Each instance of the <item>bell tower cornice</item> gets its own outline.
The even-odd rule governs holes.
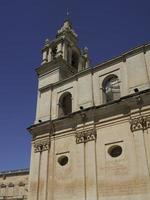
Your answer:
[[[76,69],[75,69],[67,62],[60,56],[60,57],[57,58],[57,59],[50,61],[52,62],[45,63],[39,67],[35,70],[38,76],[40,77],[48,73],[53,72],[57,70],[59,70],[60,74],[62,70],[64,72],[65,72],[63,78],[62,75],[61,73],[61,79],[66,78],[75,74],[76,73]]]
[[[65,43],[71,47],[75,45],[74,42],[75,41],[73,41],[65,35],[63,35],[59,37],[51,41],[50,42],[47,38],[45,41],[45,44],[42,50],[42,52],[47,49],[50,48],[51,48],[57,45],[62,42],[63,43]]]

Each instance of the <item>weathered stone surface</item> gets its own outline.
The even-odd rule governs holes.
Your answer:
[[[19,199],[27,199],[28,193],[28,184],[29,170],[16,170],[14,171],[9,171],[0,173],[0,199]]]

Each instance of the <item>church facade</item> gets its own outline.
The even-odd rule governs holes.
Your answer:
[[[38,91],[36,115],[34,123],[28,129],[32,137],[32,144],[30,170],[26,172],[26,182],[24,185],[24,193],[21,199],[26,198],[30,200],[60,200],[64,199],[85,200],[146,200],[150,200],[150,44],[143,45],[135,48],[115,58],[91,68],[87,47],[82,50],[78,47],[78,37],[73,29],[70,21],[66,20],[61,28],[57,33],[56,37],[53,41],[46,40],[45,45],[42,51],[43,55],[43,59],[41,65],[36,70],[38,78]],[[6,181],[0,177],[0,195],[3,199],[8,197],[6,190],[2,192],[2,185]],[[12,191],[10,196],[19,199]],[[15,179],[16,174],[12,172],[12,175]],[[8,176],[9,182],[13,183]],[[10,185],[5,184],[6,188]]]

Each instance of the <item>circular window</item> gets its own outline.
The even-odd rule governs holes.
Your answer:
[[[58,159],[58,163],[62,166],[66,165],[68,162],[68,157],[66,156],[60,156]]]
[[[122,147],[117,145],[113,145],[115,146],[111,146],[108,150],[109,155],[113,157],[117,157],[121,155],[122,153]]]

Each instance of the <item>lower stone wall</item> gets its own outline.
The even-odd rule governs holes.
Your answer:
[[[14,200],[16,199],[18,200],[25,199],[23,200],[27,199],[28,191],[28,181],[29,171],[27,170],[17,170],[13,171],[5,172],[0,173],[0,200],[3,199],[9,199]]]

